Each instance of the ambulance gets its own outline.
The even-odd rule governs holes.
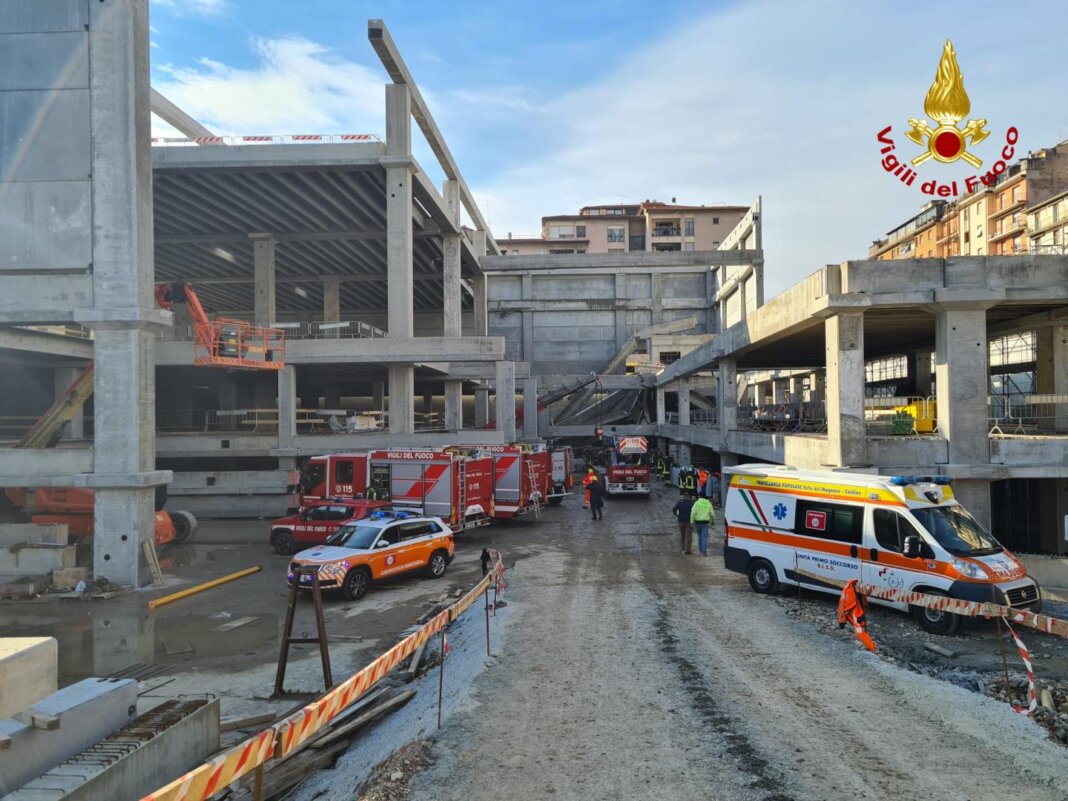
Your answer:
[[[750,464],[724,470],[729,481],[724,514],[726,533],[724,559],[727,569],[747,575],[753,591],[770,594],[783,584],[836,593],[841,589],[796,571],[844,582],[853,579],[876,586],[1038,610],[1041,604],[1040,589],[1021,563],[956,501],[948,477],[885,476],[809,471],[778,465]],[[956,614],[871,598],[874,602],[909,611],[924,630],[937,634],[951,634],[962,622]]]

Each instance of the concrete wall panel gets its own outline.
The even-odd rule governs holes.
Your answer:
[[[92,261],[90,187],[89,181],[0,184],[0,229],[5,233],[0,239],[0,270],[55,269],[86,269]],[[23,296],[14,308],[33,308]],[[51,220],[51,226],[38,225],[37,220]]]
[[[522,280],[520,276],[493,276],[488,279],[488,301],[501,300],[517,300],[522,298]]]
[[[534,296],[540,300],[570,300],[581,299],[586,300],[611,299],[615,298],[615,286],[614,275],[566,276],[541,276],[535,275],[533,279]]]
[[[88,89],[88,34],[84,32],[53,34],[34,33],[5,36],[4,47],[0,49],[0,91],[38,89],[45,90]]]
[[[690,273],[688,274],[670,274],[662,276],[663,299],[674,298],[703,299],[705,295],[705,273]]]
[[[39,91],[0,91],[0,163],[5,164],[4,181],[65,181],[88,180],[90,173],[90,122],[88,90],[75,89],[61,92]],[[10,85],[14,82],[9,79],[0,81]]]
[[[634,330],[652,325],[652,314],[650,310],[630,310],[626,312],[626,324],[629,330]]]
[[[29,3],[25,0],[0,0],[0,35],[41,32],[83,31],[89,20],[87,0],[33,0]]]
[[[631,299],[646,299],[651,298],[651,275],[627,275],[625,281],[625,288],[626,298]]]

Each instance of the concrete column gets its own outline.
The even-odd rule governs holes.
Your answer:
[[[490,420],[489,409],[489,388],[484,386],[474,388],[474,423],[476,428],[482,428],[488,424]]]
[[[57,401],[64,396],[65,392],[83,371],[83,367],[61,367],[54,370],[54,399]],[[64,426],[63,437],[79,441],[84,438],[84,407],[76,412],[70,423]]]
[[[1036,392],[1042,394],[1051,394],[1064,395],[1068,394],[1068,326],[1048,326],[1036,329]],[[1048,429],[1061,433],[1068,432],[1068,404],[1054,404],[1054,419],[1049,422]]]
[[[826,373],[823,371],[815,371],[810,376],[809,402],[814,405],[822,405],[826,399]]]
[[[413,222],[412,179],[410,167],[406,165],[386,168],[386,214],[388,317],[388,337],[393,338],[410,338],[414,336],[413,281]],[[411,99],[409,86],[403,84],[386,84],[386,108],[387,154],[400,158],[411,158]],[[404,435],[414,433],[414,368],[410,365],[389,365],[389,431],[393,434]]]
[[[683,443],[679,442],[677,446],[677,463],[682,466],[687,466],[692,464],[691,446],[687,443]]]
[[[721,479],[725,478],[722,474],[723,469],[737,466],[740,460],[737,454],[727,451],[719,451],[720,466],[721,472]],[[725,484],[721,484],[721,490],[725,488]]]
[[[779,378],[771,380],[772,403],[775,405],[784,405],[787,401],[787,395],[789,383],[789,379]]]
[[[140,476],[155,469],[155,337],[151,331],[133,328],[96,328],[94,336],[94,473],[105,480],[137,482]],[[93,553],[93,572],[121,585],[139,586],[140,540],[154,537],[155,490],[153,486],[120,489],[103,488],[95,489]]]
[[[833,314],[825,323],[826,362],[828,414],[828,460],[832,465],[846,467],[867,466],[864,414],[864,330],[862,313]]]
[[[615,336],[615,347],[617,351],[623,348],[629,338],[628,334],[626,302],[626,275],[620,272],[615,274],[614,279],[615,310],[614,314]]]
[[[991,525],[991,482],[986,480],[958,480],[952,482],[953,489],[957,500],[968,509],[979,522],[989,529]]]
[[[382,411],[385,409],[385,382],[381,381],[372,381],[372,409]]]
[[[323,322],[340,322],[340,279],[336,276],[328,276],[323,278]],[[324,337],[337,338],[341,335],[339,329],[333,328],[323,332]]]
[[[653,273],[651,276],[651,322],[655,325],[663,322],[663,283],[661,274]]]
[[[523,435],[525,440],[537,440],[539,436],[538,387],[538,380],[535,376],[523,380]]]
[[[288,365],[278,372],[277,387],[278,433],[278,449],[283,450],[295,448],[294,439],[296,435],[296,412],[298,404],[297,391],[296,368],[292,365]]]
[[[422,413],[427,416],[433,412],[433,401],[434,395],[432,390],[424,390],[422,397]]]
[[[657,386],[655,391],[656,407],[656,419],[658,427],[666,425],[666,407],[665,398],[666,392],[664,386]]]
[[[470,279],[473,292],[473,336],[488,336],[487,280],[485,274],[479,273]]]
[[[916,395],[926,398],[932,394],[932,360],[930,351],[917,351],[907,355],[907,360],[910,373],[914,380]]]
[[[503,433],[505,442],[510,443],[515,441],[516,437],[515,410],[515,363],[510,361],[497,361],[495,365],[495,416],[497,430]]]
[[[739,297],[740,309],[740,320],[743,321],[747,318],[747,306],[746,285],[746,281],[743,280],[738,282],[738,286],[737,293]]]
[[[738,398],[736,361],[732,359],[724,359],[719,362],[718,369],[718,412],[723,441],[726,442],[727,432],[737,429],[737,412]]]
[[[271,234],[250,234],[253,246],[254,266],[254,322],[260,325],[269,325],[277,321],[276,296],[276,263],[275,240]]]
[[[949,441],[949,464],[984,464],[989,462],[989,439],[987,398],[989,391],[988,346],[986,334],[986,309],[972,307],[966,308],[948,307],[936,312],[936,348],[935,367],[937,386],[937,416],[940,434]]]
[[[462,329],[461,235],[447,233],[442,235],[443,267],[443,335],[447,337],[462,337]],[[460,431],[463,426],[463,386],[461,381],[445,380],[444,385],[444,425],[448,430]],[[461,203],[459,181],[445,180],[443,188],[443,197],[451,220],[459,227],[461,220]]]
[[[88,317],[94,332],[94,499],[93,574],[123,585],[139,585],[141,541],[154,536],[154,484],[167,476],[155,472],[155,318],[153,254],[152,163],[150,149],[150,104],[147,2],[89,3],[88,59],[90,148],[92,263],[94,309]],[[54,23],[61,11],[40,12]]]
[[[794,375],[787,379],[788,395],[788,399],[790,403],[800,403],[803,399],[803,387],[804,381],[802,375]]]
[[[679,421],[680,426],[690,426],[690,391],[688,379],[682,378],[677,383],[677,397]]]
[[[389,430],[390,434],[405,435],[414,433],[414,369],[408,365],[389,365]]]

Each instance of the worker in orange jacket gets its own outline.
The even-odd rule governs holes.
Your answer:
[[[838,622],[840,628],[844,628],[847,622],[852,625],[856,636],[866,649],[872,652],[877,650],[875,643],[869,635],[866,628],[867,624],[866,616],[867,598],[858,592],[856,587],[858,583],[857,579],[851,579],[843,590],[838,607]]]
[[[584,496],[583,509],[588,509],[590,505],[590,486],[592,482],[597,480],[597,474],[591,466],[588,471],[582,482],[582,485],[584,489]]]
[[[698,480],[699,484],[698,488],[700,497],[708,497],[708,491],[707,487],[709,478],[709,471],[703,467],[698,470]]]

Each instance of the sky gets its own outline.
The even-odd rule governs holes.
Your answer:
[[[952,39],[971,103],[971,118],[987,118],[990,137],[974,150],[991,167],[1010,125],[1019,129],[1018,155],[1068,140],[1066,93],[1068,2],[1041,0],[1013,7],[1004,3],[817,0],[661,0],[655,3],[628,0],[459,2],[414,0],[150,0],[153,86],[218,134],[384,133],[384,71],[366,37],[367,18],[385,20],[495,236],[537,234],[543,215],[574,213],[583,205],[677,199],[678,203],[747,205],[763,197],[766,296],[770,298],[825,264],[864,258],[871,242],[914,215],[929,198],[883,171],[876,134],[890,124],[898,149],[910,158],[923,152],[903,138],[909,117],[919,117],[946,39]],[[927,163],[919,175],[946,181],[976,173],[970,167]],[[415,155],[432,178],[442,178],[424,141]],[[154,119],[154,135],[174,134]]]

